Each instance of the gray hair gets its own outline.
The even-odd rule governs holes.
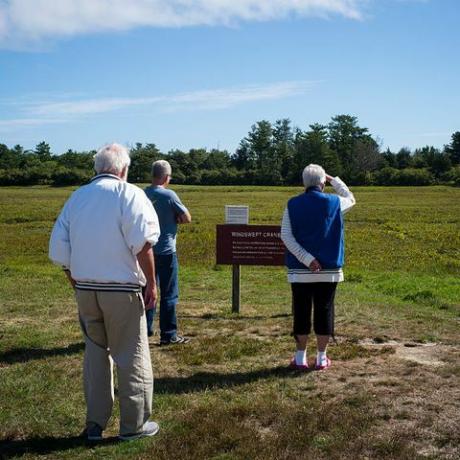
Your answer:
[[[159,179],[161,179],[166,176],[168,175],[170,176],[172,171],[171,167],[168,161],[164,160],[158,160],[152,163],[152,177]]]
[[[321,166],[314,164],[308,164],[303,171],[302,175],[303,183],[306,189],[313,186],[318,186],[326,182],[326,175],[325,171]]]
[[[94,167],[97,174],[108,173],[119,175],[126,167],[129,167],[130,163],[129,150],[125,146],[115,143],[108,144],[99,149],[94,158]]]

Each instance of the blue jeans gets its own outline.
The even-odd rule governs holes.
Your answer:
[[[176,337],[177,329],[176,306],[179,294],[178,279],[178,262],[176,253],[164,255],[154,255],[157,285],[159,286],[160,294],[160,303],[159,307],[160,313],[160,340],[170,340]],[[146,310],[147,322],[147,329],[150,336],[153,332],[153,328],[156,309]]]

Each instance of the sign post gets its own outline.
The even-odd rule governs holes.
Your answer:
[[[233,266],[232,281],[232,312],[240,313],[240,265],[257,265],[280,266],[284,265],[284,259],[285,247],[281,239],[281,230],[280,226],[272,225],[255,225],[227,224],[216,226],[216,264],[225,264]]]
[[[234,264],[233,263],[232,280],[232,312],[240,314],[240,265]]]

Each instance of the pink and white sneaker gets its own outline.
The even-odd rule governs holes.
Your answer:
[[[289,369],[302,370],[308,370],[309,368],[308,364],[306,364],[298,365],[296,362],[295,357],[293,357],[289,365]]]
[[[320,361],[316,361],[316,367],[315,365],[316,370],[323,370],[328,368],[331,367],[331,361],[327,356]]]

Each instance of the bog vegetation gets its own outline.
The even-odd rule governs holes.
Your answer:
[[[336,343],[329,347],[334,366],[326,372],[297,373],[285,369],[292,355],[290,294],[283,267],[242,267],[242,310],[239,316],[231,314],[231,267],[215,266],[215,225],[224,219],[224,204],[249,204],[251,224],[278,224],[287,199],[301,189],[294,187],[212,187],[173,185],[193,214],[193,224],[181,228],[178,240],[181,292],[179,315],[181,331],[194,339],[186,347],[157,348],[158,336],[150,342],[155,376],[154,417],[162,427],[157,437],[127,444],[116,443],[117,410],[102,443],[88,446],[79,435],[85,420],[81,374],[83,347],[74,298],[62,272],[47,261],[47,244],[54,219],[73,189],[69,187],[3,187],[0,192],[0,458],[88,459],[93,458],[169,459],[173,456],[189,459],[407,459],[459,459],[460,431],[458,384],[460,374],[458,333],[460,300],[460,189],[451,187],[353,187],[358,205],[346,217],[346,282],[340,286],[337,299]],[[314,342],[309,343],[310,361],[314,352]]]
[[[217,150],[195,149],[185,152],[178,150],[163,153],[153,144],[135,144],[132,149],[132,165],[130,171],[130,181],[135,182],[149,181],[151,162],[158,159],[167,159],[172,164],[175,183],[179,184],[212,185],[297,185],[300,180],[299,171],[309,163],[320,163],[331,175],[340,175],[348,183],[358,185],[415,185],[448,184],[460,185],[460,130],[452,134],[451,142],[441,150],[430,146],[415,149],[403,148],[397,152],[381,151],[380,145],[367,129],[359,126],[357,118],[349,115],[334,116],[328,125],[312,124],[306,131],[292,126],[288,119],[278,120],[273,124],[265,120],[255,123],[235,152]],[[0,185],[28,185],[35,184],[76,185],[84,183],[92,176],[92,158],[95,152],[78,152],[71,150],[59,155],[52,154],[50,146],[45,142],[40,142],[33,151],[26,151],[19,145],[10,148],[0,143]]]

